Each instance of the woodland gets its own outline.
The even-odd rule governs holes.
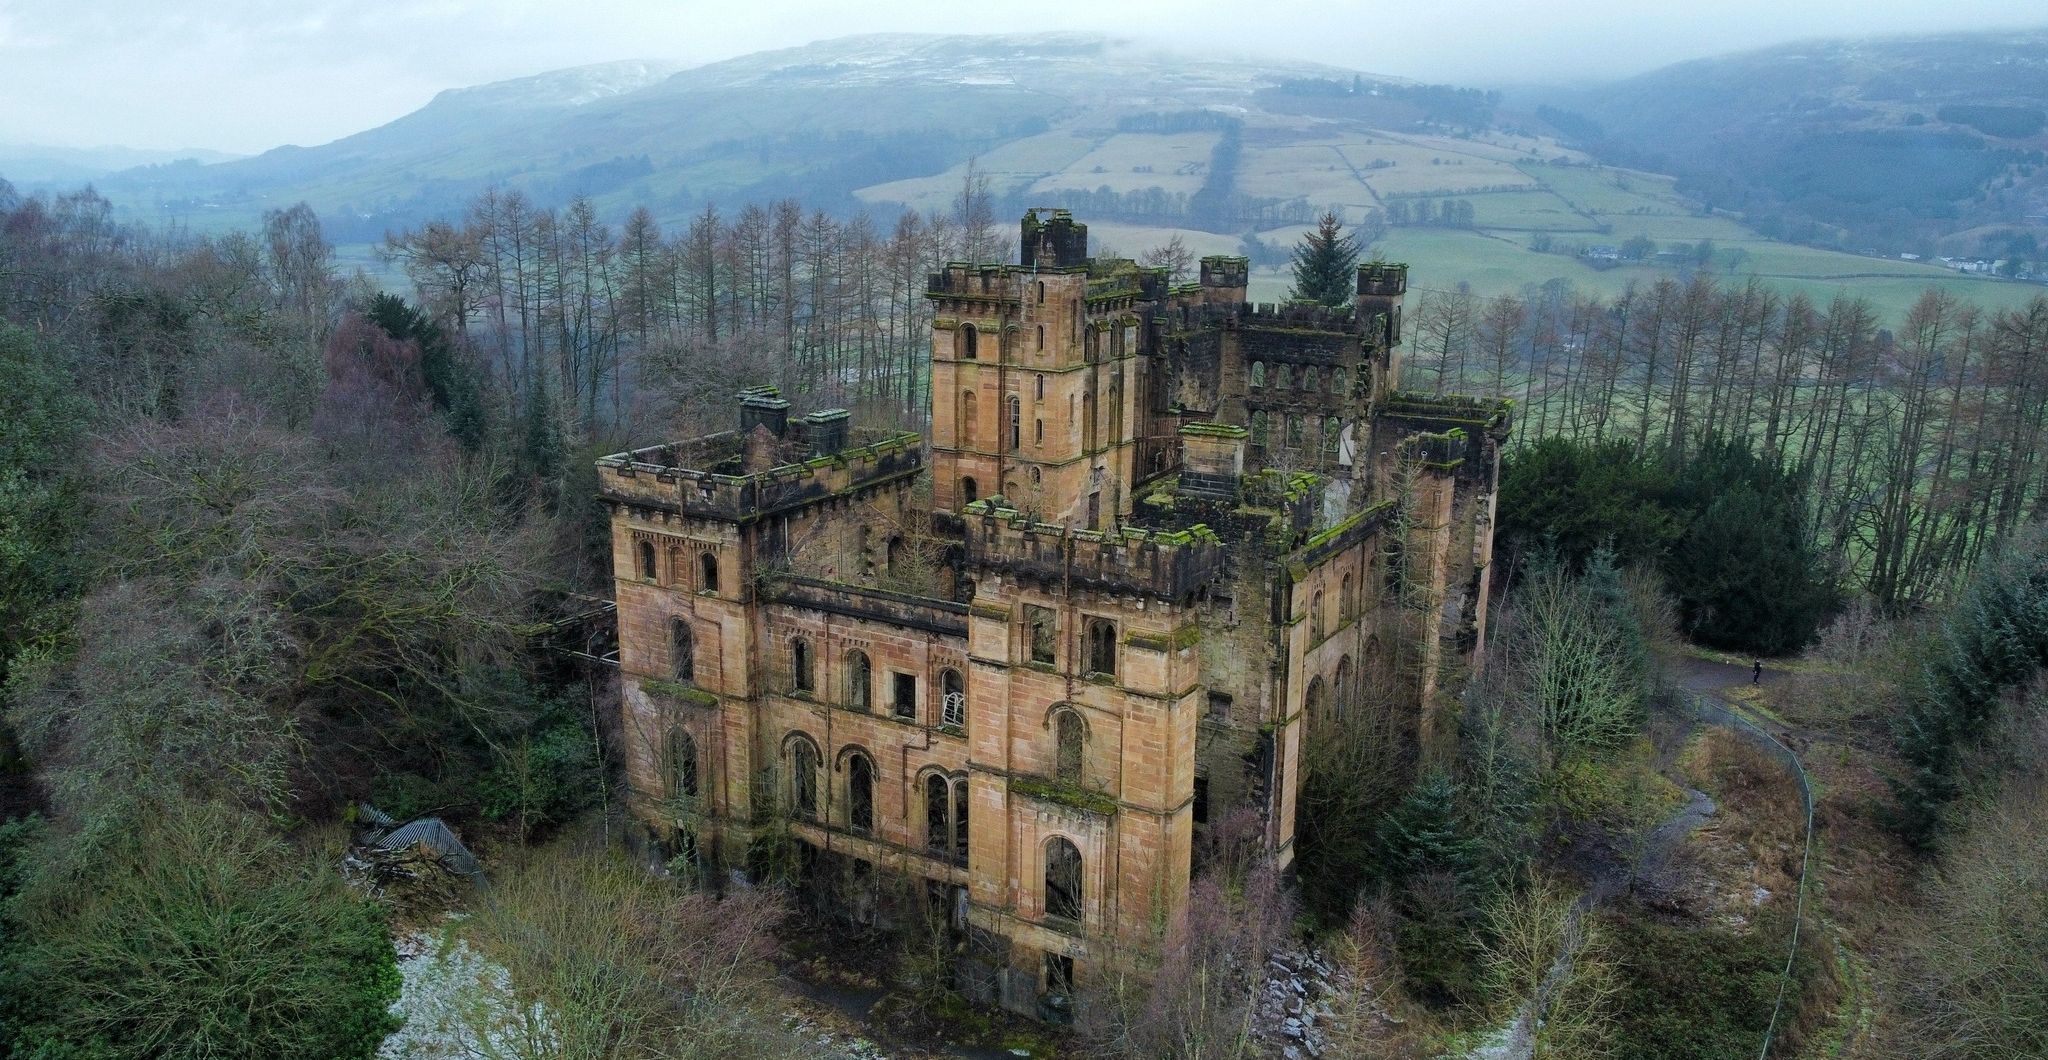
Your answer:
[[[383,249],[409,290],[342,273],[311,209],[275,209],[257,230],[209,237],[119,223],[97,194],[21,195],[0,183],[0,1019],[0,1048],[17,1057],[371,1057],[399,1027],[399,940],[440,933],[489,963],[438,1016],[460,1055],[503,1057],[921,1056],[965,1046],[1051,1056],[1252,1057],[1280,1052],[1258,1023],[1269,953],[1311,946],[1339,985],[1314,1004],[1333,1056],[1482,1056],[1520,1033],[1526,1056],[1704,1058],[1770,1056],[2048,1056],[2048,692],[2048,543],[2039,527],[2047,478],[2048,301],[1990,312],[1933,291],[1893,330],[1851,295],[1822,306],[1692,271],[1601,301],[1560,285],[1484,300],[1450,286],[1410,294],[1405,386],[1517,399],[1501,493],[1495,631],[1439,740],[1412,749],[1370,700],[1311,750],[1296,871],[1276,873],[1242,820],[1210,824],[1186,916],[1163,925],[1154,965],[1090,987],[1070,1028],[1013,1027],[964,1006],[918,925],[847,944],[884,964],[898,1052],[865,1053],[791,1015],[798,895],[644,871],[620,852],[613,684],[550,640],[610,580],[607,520],[594,498],[597,455],[718,425],[739,386],[772,381],[807,407],[846,406],[867,423],[921,428],[929,329],[923,276],[945,260],[1008,258],[987,190],[970,177],[949,212],[845,219],[786,200],[663,230],[645,210],[612,227],[586,201],[546,210],[511,192],[480,195],[458,219],[389,233]],[[493,884],[465,895],[457,927],[350,879],[344,850],[363,806],[450,821],[477,849]],[[1325,295],[1362,252],[1331,219],[1296,250],[1300,293]],[[1814,794],[1810,845],[1784,762],[1694,709],[1706,697],[1788,750]],[[1143,258],[1184,274],[1190,255],[1169,244]]]

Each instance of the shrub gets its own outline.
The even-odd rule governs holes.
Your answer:
[[[1602,917],[1622,984],[1616,1009],[1618,1038],[1630,1045],[1629,1055],[1640,1060],[1717,1060],[1755,1056],[1771,1019],[1784,966],[1789,924],[1765,917],[1748,933],[1707,926],[1689,927],[1653,922],[1636,915],[1616,914]],[[1794,989],[1813,972],[1813,958],[1803,949],[1794,969]]]
[[[12,974],[4,986],[17,1056],[186,1058],[369,1057],[395,1025],[387,1007],[398,996],[399,976],[382,911],[347,888],[336,873],[267,836],[261,822],[216,806],[176,806],[83,861],[55,849],[70,837],[54,838],[43,850],[45,866],[8,908]]]

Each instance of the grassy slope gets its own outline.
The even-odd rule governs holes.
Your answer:
[[[1990,308],[2017,307],[2043,288],[1964,275],[1931,265],[1843,253],[1769,240],[1725,215],[1708,215],[1675,191],[1669,176],[1599,166],[1545,142],[1495,135],[1474,139],[1301,128],[1289,135],[1272,129],[1245,146],[1238,187],[1251,195],[1304,197],[1313,204],[1339,207],[1354,218],[1387,202],[1453,194],[1474,204],[1476,229],[1397,227],[1372,252],[1412,264],[1417,289],[1446,288],[1463,283],[1484,296],[1564,278],[1585,292],[1611,296],[1630,283],[1645,285],[1677,274],[1673,267],[1641,264],[1597,270],[1566,252],[1536,253],[1529,244],[1541,232],[1565,249],[1580,244],[1618,245],[1641,234],[1664,246],[1712,239],[1717,249],[1715,272],[1726,282],[1741,283],[1755,275],[1783,294],[1803,293],[1823,305],[1840,292],[1868,298],[1888,321],[1897,322],[1925,289],[1938,286]],[[1057,131],[991,154],[984,164],[999,185],[1012,189],[1027,186],[1053,204],[1061,188],[1140,187],[1155,184],[1185,190],[1188,138],[1123,133],[1093,140]],[[1132,256],[1179,233],[1197,253],[1233,253],[1235,236],[1143,225],[1096,223],[1096,241]],[[957,194],[962,166],[942,174],[863,189],[860,197],[878,207],[905,201],[929,210]],[[1284,298],[1288,279],[1281,268],[1255,272],[1251,296],[1262,301]],[[1268,243],[1292,244],[1303,229],[1293,226],[1258,233]],[[1150,152],[1158,145],[1176,146],[1178,153]],[[1150,163],[1151,174],[1131,171]]]

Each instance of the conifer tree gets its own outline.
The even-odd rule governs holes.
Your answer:
[[[1355,293],[1354,278],[1360,250],[1355,233],[1346,233],[1334,211],[1322,214],[1315,231],[1308,233],[1294,252],[1294,286],[1290,297],[1295,300],[1335,307],[1350,304]]]

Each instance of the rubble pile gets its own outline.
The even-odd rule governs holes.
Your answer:
[[[1268,1054],[1290,1060],[1320,1060],[1337,1057],[1330,1041],[1333,1018],[1333,1004],[1340,992],[1348,992],[1352,987],[1351,976],[1313,948],[1281,949],[1270,955],[1264,969],[1264,980],[1254,1019],[1253,1035]]]

